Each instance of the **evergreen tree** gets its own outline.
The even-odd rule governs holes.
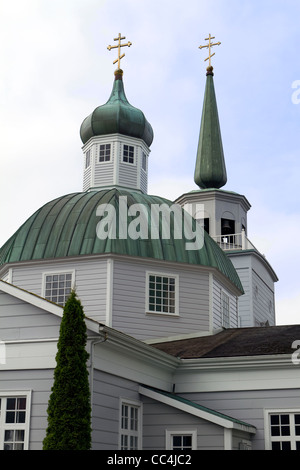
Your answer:
[[[87,364],[88,354],[85,348],[87,337],[83,306],[73,290],[65,305],[60,328],[56,359],[56,367],[54,373],[54,380],[48,405],[48,425],[43,445],[43,450],[89,450],[91,446],[91,414],[90,395]]]

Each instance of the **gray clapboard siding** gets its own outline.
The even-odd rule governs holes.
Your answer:
[[[141,168],[140,173],[140,182],[141,190],[145,193],[147,193],[148,187],[148,181],[147,172],[145,171]]]
[[[140,396],[138,392],[138,385],[137,383],[95,370],[94,375],[93,411],[93,420],[92,424],[93,432],[92,436],[93,442],[93,450],[112,450],[118,449],[119,432],[120,424],[120,396],[124,399],[131,400],[140,401]]]
[[[247,268],[238,268],[237,271],[244,289],[244,294],[238,299],[238,303],[239,327],[248,327],[253,326],[253,317],[251,313],[252,311],[252,283],[250,277],[250,270],[247,266]]]
[[[92,173],[91,166],[90,166],[84,170],[83,185],[83,191],[84,191],[88,190],[91,186],[91,175]]]
[[[113,184],[114,180],[114,168],[113,161],[109,161],[111,162],[104,162],[98,163],[95,165],[94,174],[94,181],[93,185],[96,187],[99,186],[103,186],[111,184]]]
[[[286,389],[282,388],[277,390],[257,390],[237,391],[200,393],[194,394],[181,394],[186,398],[202,405],[251,424],[257,428],[256,434],[252,444],[253,450],[264,450],[264,435],[266,423],[264,421],[264,410],[269,409],[295,409],[299,410],[300,403],[299,399],[300,393],[300,389]]]
[[[54,338],[58,337],[60,321],[60,318],[48,313],[41,309],[16,298],[6,293],[0,292],[0,317],[1,335],[0,340],[5,341],[47,338]]]
[[[167,405],[159,403],[149,398],[143,397],[143,436],[143,446],[144,450],[152,450],[150,449],[162,450],[166,449],[166,430],[187,432],[195,429],[197,433],[197,450],[223,450],[224,446],[224,428],[219,426]]]
[[[0,378],[0,390],[5,394],[5,390],[15,390],[17,395],[18,391],[28,391],[32,390],[31,399],[30,421],[29,450],[42,450],[42,443],[45,436],[45,432],[47,425],[47,409],[50,392],[53,382],[53,369],[35,370],[28,369],[23,371],[1,371]]]
[[[38,262],[30,266],[19,266],[13,269],[12,280],[12,284],[43,297],[42,287],[43,283],[43,274],[49,272],[75,272],[75,286],[77,294],[83,304],[85,315],[100,322],[105,322],[106,318],[107,276],[107,263],[106,259],[83,259],[75,261],[70,260],[67,262],[57,260],[55,264],[44,262]]]
[[[253,310],[254,318],[256,322],[264,322],[268,320],[270,325],[274,325],[274,292],[270,288],[258,274],[253,270],[253,306]]]
[[[225,292],[229,297],[229,305],[230,323],[230,327],[233,328],[238,327],[237,301],[236,297],[229,292],[220,281],[215,278],[213,280],[213,295],[212,299],[213,305],[213,329],[217,329],[221,328],[223,324],[222,319],[222,292]]]
[[[114,265],[113,302],[113,327],[141,339],[175,335],[196,332],[194,330],[207,331],[209,327],[208,313],[209,309],[209,281],[207,273],[190,271],[186,268],[178,269],[178,266],[171,268],[166,268],[162,262],[150,267],[146,264],[115,260]],[[162,273],[179,276],[179,316],[169,315],[152,314],[147,312],[146,303],[147,288],[146,283],[146,272]]]
[[[137,187],[137,168],[136,164],[124,163],[120,162],[119,169],[119,185],[129,187],[133,187],[133,188]]]

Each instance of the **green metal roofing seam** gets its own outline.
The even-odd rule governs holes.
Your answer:
[[[153,129],[145,117],[144,113],[140,109],[136,108],[129,103],[126,97],[121,72],[115,76],[112,92],[107,102],[103,105],[99,106],[88,116],[84,120],[81,126],[80,131],[81,140],[85,144],[91,137],[118,133],[129,136],[143,139],[146,144],[150,147],[153,140]]]
[[[111,204],[118,213],[120,196],[126,196],[128,207],[134,204],[142,205],[148,224],[149,234],[151,227],[151,208],[152,204],[172,206],[172,202],[157,196],[150,196],[137,191],[128,190],[124,188],[112,188],[108,190],[73,193],[60,197],[44,205],[30,217],[4,245],[0,250],[0,256],[1,264],[23,261],[58,258],[74,256],[111,253],[132,256],[153,258],[166,261],[214,267],[223,274],[243,293],[243,289],[239,277],[231,261],[221,249],[205,231],[203,247],[196,250],[186,250],[187,237],[176,238],[170,229],[171,239],[164,239],[161,235],[156,239],[151,238],[134,240],[129,237],[122,239],[118,238],[114,239],[100,239],[97,235],[97,225],[100,219],[96,213],[97,207],[102,204]],[[128,214],[127,223],[132,222]],[[119,218],[116,218],[118,231]]]
[[[201,123],[194,178],[195,183],[201,188],[219,188],[225,185],[227,181],[227,177],[223,149],[220,126],[212,72],[208,72],[207,75]]]

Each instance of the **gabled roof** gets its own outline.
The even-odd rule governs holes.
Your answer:
[[[216,334],[182,340],[153,344],[151,345],[169,354],[181,359],[214,358],[251,356],[291,354],[295,351],[292,347],[293,342],[300,339],[300,325],[289,325],[285,326],[256,327],[228,329]]]
[[[61,318],[63,315],[63,307],[42,297],[21,288],[0,279],[0,291],[1,291],[12,296],[29,304],[42,309],[49,313],[53,314]],[[93,320],[86,317],[86,324],[88,329],[95,332],[99,332],[99,323]]]
[[[198,404],[175,394],[142,385],[139,388],[139,393],[153,399],[188,413],[216,424],[225,428],[242,430],[253,434],[256,433],[256,428],[248,423],[244,422]]]

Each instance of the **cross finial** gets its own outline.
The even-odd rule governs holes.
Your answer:
[[[128,46],[129,48],[132,44],[129,40],[128,43],[122,44],[121,45],[121,40],[126,39],[124,35],[124,37],[121,36],[121,34],[120,32],[117,38],[114,38],[114,41],[118,41],[118,45],[113,46],[109,45],[107,48],[109,50],[116,48],[118,48],[118,58],[112,63],[114,64],[118,62],[118,69],[120,69],[120,61],[125,55],[125,53],[121,55],[121,47]]]
[[[211,40],[215,39],[215,37],[212,37],[210,33],[208,38],[205,38],[206,41],[209,41],[209,43],[208,44],[203,46],[199,46],[199,49],[206,48],[208,48],[209,52],[209,56],[205,59],[205,61],[209,60],[209,66],[211,69],[211,56],[212,58],[215,54],[216,53],[211,54],[211,48],[214,46],[222,44],[220,43],[222,42],[212,43]]]

